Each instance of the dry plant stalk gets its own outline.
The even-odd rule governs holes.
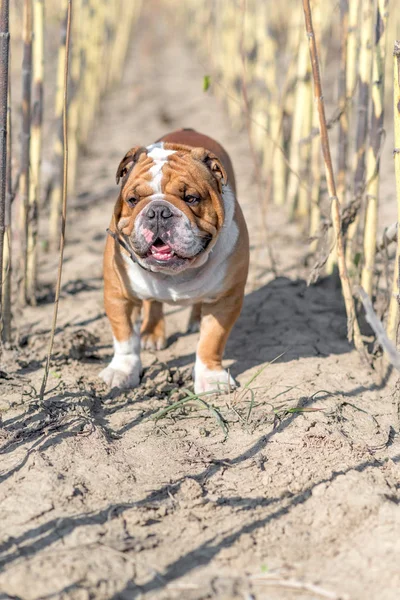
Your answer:
[[[57,81],[55,107],[56,138],[54,148],[54,156],[55,172],[52,184],[50,198],[49,242],[53,250],[57,248],[59,237],[59,222],[61,210],[63,193],[62,187],[63,169],[62,171],[63,155],[63,84],[66,49],[66,32],[69,6],[64,10],[65,4],[69,0],[63,0],[63,16],[61,24],[60,41],[58,52]]]
[[[317,251],[318,245],[318,239],[317,237],[320,226],[321,220],[320,195],[321,179],[321,157],[320,140],[316,135],[311,142],[311,182],[310,205],[310,222],[309,233],[311,240],[310,247],[310,251],[313,255]],[[318,115],[316,111],[313,111],[313,128],[318,126]]]
[[[372,296],[376,243],[378,213],[379,179],[380,157],[382,140],[384,133],[384,108],[385,68],[388,10],[389,0],[378,0],[376,16],[372,82],[372,106],[370,128],[370,139],[367,157],[366,177],[367,183],[367,198],[364,237],[364,264],[362,274],[361,284],[368,295]]]
[[[80,138],[81,144],[85,146],[87,143],[97,105],[98,87],[98,73],[97,52],[99,23],[98,22],[100,14],[99,5],[95,0],[88,0],[86,16],[85,57],[85,71],[82,91],[84,100],[81,107],[82,114],[80,126]]]
[[[79,127],[82,96],[80,93],[80,89],[82,77],[82,58],[84,51],[84,24],[82,21],[85,13],[83,4],[85,0],[77,0],[74,9],[74,13],[79,15],[83,18],[73,19],[73,28],[72,37],[73,39],[70,72],[71,76],[70,89],[69,116],[69,130],[68,134],[69,140],[69,158],[68,181],[68,187],[70,194],[74,193],[76,184],[79,149]]]
[[[141,9],[142,4],[142,0],[136,0],[128,3],[123,0],[120,0],[120,4],[119,8],[117,7],[117,26],[111,55],[109,63],[109,75],[108,80],[111,86],[119,82],[122,77],[123,69],[129,46],[132,27]],[[124,19],[118,17],[124,11]]]
[[[374,0],[362,0],[361,39],[359,62],[357,112],[355,160],[353,175],[353,197],[356,199],[360,206],[354,222],[350,225],[347,236],[346,259],[347,268],[352,273],[356,251],[357,241],[357,233],[360,220],[361,203],[364,190],[365,172],[365,162],[366,146],[368,130],[368,114],[370,95],[370,88],[372,69],[372,43],[374,4]]]
[[[297,201],[295,212],[296,218],[305,220],[310,214],[310,187],[306,184],[310,181],[311,151],[311,144],[300,141],[299,146],[299,173],[301,178],[298,182]],[[303,118],[301,132],[302,141],[310,135],[312,127],[313,103],[311,82],[310,78],[305,83],[304,95]]]
[[[340,207],[336,192],[336,188],[332,164],[326,120],[321,81],[320,77],[318,56],[316,42],[313,27],[310,0],[303,0],[303,5],[307,35],[308,36],[313,78],[314,82],[314,95],[318,111],[322,151],[324,160],[326,177],[329,195],[331,199],[332,207],[332,218],[336,239],[336,248],[338,261],[338,265],[344,299],[346,308],[348,327],[348,340],[353,340],[358,351],[364,354],[364,348],[356,316],[354,302],[346,267],[341,229],[341,222]]]
[[[252,12],[246,13],[245,24],[255,25],[251,36],[246,30],[250,27],[245,27],[245,44],[243,44],[246,55],[255,55],[253,62],[248,59],[248,67],[254,63],[252,70],[246,69],[249,83],[249,93],[251,104],[251,115],[252,119],[251,132],[253,143],[260,157],[264,159],[266,152],[265,144],[266,140],[265,130],[271,131],[271,113],[270,108],[274,103],[274,98],[271,81],[273,85],[276,79],[274,69],[276,64],[275,57],[275,49],[272,38],[267,33],[267,17],[265,11],[265,6],[260,6],[261,13]],[[247,47],[251,38],[254,44],[252,49]]]
[[[346,162],[352,154],[354,150],[354,145],[350,136],[354,118],[353,119],[354,98],[357,82],[357,63],[359,51],[359,29],[358,25],[359,21],[361,0],[348,0],[348,24],[346,46],[346,104],[345,108],[346,114],[344,118],[345,126],[347,126],[347,135]],[[352,274],[354,263],[354,259],[352,251],[352,240],[356,233],[357,224],[351,224],[346,237],[347,248],[346,249],[346,263],[350,278]],[[346,180],[347,172],[344,177],[343,198],[345,199],[349,182]],[[340,183],[339,185],[339,199],[341,194]]]
[[[340,22],[341,44],[340,62],[339,85],[339,107],[341,111],[339,122],[338,153],[338,161],[337,192],[340,203],[343,204],[346,196],[346,179],[349,135],[348,112],[346,109],[347,97],[347,91],[346,87],[347,77],[347,56],[349,29],[349,0],[340,0]]]
[[[4,240],[3,269],[3,283],[1,305],[1,323],[2,327],[1,334],[1,338],[3,342],[11,342],[11,323],[12,319],[11,306],[11,280],[12,266],[11,243],[12,238],[11,221],[11,205],[13,196],[12,181],[12,138],[11,115],[11,81],[9,77],[8,84],[8,99],[7,122],[7,150],[6,173],[6,196],[5,225],[6,227]]]
[[[346,94],[347,58],[349,8],[348,0],[340,0],[340,40],[341,44],[340,51],[339,90],[339,95],[338,102],[340,113],[338,139],[338,154],[337,189],[337,193],[340,204],[343,204],[346,196],[346,185],[347,163],[349,133],[348,120],[348,112],[346,108],[347,99]],[[330,246],[332,249],[327,261],[326,270],[327,274],[332,274],[337,266],[337,262],[336,249],[334,243],[334,233],[331,229],[328,234],[330,239]]]
[[[228,92],[226,99],[228,112],[234,126],[238,127],[242,122],[240,98],[240,90],[238,87],[237,82],[243,69],[240,59],[240,52],[239,48],[240,42],[239,37],[242,26],[238,27],[238,15],[242,18],[243,6],[243,0],[240,4],[240,14],[235,5],[230,1],[222,0],[220,5],[221,15],[221,46],[219,68],[223,79],[226,84]]]
[[[37,272],[37,246],[38,224],[38,211],[40,192],[41,157],[42,137],[43,99],[44,55],[44,0],[33,0],[33,30],[34,34],[33,43],[33,77],[32,100],[32,119],[30,157],[30,186],[28,220],[27,261],[27,273],[26,292],[28,304],[36,304]]]
[[[271,22],[267,27],[270,16],[267,11],[266,17],[263,22],[266,28],[267,68],[265,75],[269,93],[266,97],[267,102],[268,128],[270,139],[264,135],[263,148],[263,166],[264,172],[268,174],[273,191],[273,198],[276,205],[283,206],[286,200],[286,168],[285,159],[281,151],[277,151],[277,145],[280,149],[283,145],[283,113],[280,101],[280,97],[278,85],[278,66],[277,62],[278,50],[278,43],[272,31],[272,27]]]
[[[2,308],[3,288],[3,257],[4,241],[8,242],[7,236],[5,239],[6,221],[6,216],[7,212],[6,207],[6,182],[7,160],[7,128],[8,106],[8,84],[9,62],[9,0],[1,0],[0,5],[0,315],[3,314]],[[0,327],[2,330],[2,323],[0,323]]]
[[[293,171],[290,171],[287,188],[287,199],[289,214],[293,218],[295,214],[299,188],[299,178],[295,175],[300,171],[301,161],[301,153],[300,142],[303,137],[305,116],[305,111],[310,104],[306,101],[310,99],[311,86],[310,77],[310,69],[307,43],[307,39],[302,39],[300,43],[297,67],[297,81],[294,105],[295,107],[293,117],[290,145],[290,154],[289,161]]]
[[[397,40],[394,45],[393,60],[394,118],[394,133],[395,141],[394,156],[397,198],[397,202],[398,220],[397,229],[399,229],[400,215],[400,40]],[[397,234],[397,246],[392,289],[392,294],[389,307],[387,326],[388,337],[392,342],[397,343],[397,335],[399,320],[399,307],[400,291],[399,287],[400,267],[400,236]]]
[[[257,189],[258,201],[261,213],[263,226],[266,227],[266,212],[262,194],[262,177],[260,161],[257,152],[252,135],[252,126],[250,100],[248,93],[246,61],[246,57],[244,45],[245,39],[246,0],[243,0],[241,5],[242,17],[242,26],[240,31],[239,50],[240,54],[242,71],[241,74],[241,88],[246,127],[250,151],[252,158]]]
[[[52,325],[49,342],[46,364],[40,391],[40,401],[42,402],[46,388],[54,339],[57,320],[59,300],[60,295],[65,238],[65,234],[67,210],[67,195],[68,173],[68,117],[67,113],[68,109],[68,82],[71,26],[72,8],[72,0],[68,0],[66,25],[65,55],[63,89],[63,176],[62,199],[61,229],[60,234],[60,243],[59,258],[57,278]]]
[[[359,27],[358,27],[360,11],[360,6],[361,0],[348,0],[349,5],[348,12],[348,25],[346,51],[346,116],[348,132],[350,132],[352,124],[352,118],[354,101],[354,97],[357,81],[357,62],[359,50]],[[351,154],[353,150],[351,139],[348,139],[348,153]]]
[[[303,119],[301,135],[301,139],[299,147],[299,161],[300,175],[301,179],[298,184],[298,193],[297,204],[295,212],[296,217],[302,221],[302,228],[306,231],[311,229],[312,224],[311,220],[316,217],[315,203],[312,207],[313,200],[317,193],[317,202],[319,202],[319,196],[320,178],[318,174],[314,183],[315,174],[315,169],[312,163],[313,158],[312,153],[312,141],[309,142],[315,119],[315,113],[313,109],[313,98],[310,67],[309,63],[307,42],[304,39],[303,24],[301,21],[301,37],[305,44],[307,51],[308,77],[305,88],[305,92],[303,112]],[[321,31],[322,24],[321,13],[321,0],[313,0],[313,17],[314,27],[317,31]]]
[[[31,82],[32,60],[32,9],[31,0],[24,0],[23,29],[23,53],[22,76],[22,123],[21,146],[21,155],[19,189],[20,199],[20,224],[19,228],[20,240],[20,263],[19,300],[21,305],[26,305],[27,248],[28,220],[30,181],[30,145],[31,123]]]

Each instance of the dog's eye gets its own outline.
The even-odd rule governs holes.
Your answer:
[[[192,194],[190,195],[185,195],[184,197],[184,201],[188,204],[192,204],[190,205],[196,204],[200,201],[200,197],[196,195]]]
[[[132,196],[128,198],[127,197],[126,201],[129,207],[133,208],[136,204],[137,204],[138,200],[136,197]]]

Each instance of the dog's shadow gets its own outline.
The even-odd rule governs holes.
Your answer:
[[[280,362],[289,362],[303,357],[324,356],[346,353],[350,348],[347,338],[347,323],[345,309],[340,291],[332,278],[326,278],[309,288],[304,280],[293,280],[283,277],[279,277],[246,296],[242,312],[229,337],[224,357],[226,361],[233,362],[230,367],[232,374],[236,376],[253,367],[267,363],[276,359]],[[168,367],[185,367],[194,362],[195,354],[191,353],[168,361]],[[172,336],[171,342],[175,341],[176,336]]]

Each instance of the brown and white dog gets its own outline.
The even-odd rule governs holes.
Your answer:
[[[238,202],[232,165],[227,153],[216,141],[192,130],[181,130],[169,134],[147,147],[135,147],[128,151],[117,169],[117,183],[122,179],[120,193],[115,206],[104,255],[104,285],[105,307],[113,332],[115,353],[111,363],[99,375],[110,387],[129,388],[138,386],[141,373],[140,348],[161,349],[165,346],[165,328],[162,304],[193,305],[188,330],[195,331],[200,326],[200,338],[197,348],[194,375],[196,393],[233,387],[235,383],[221,364],[224,349],[230,332],[241,311],[248,269],[249,247],[247,228]],[[139,321],[143,305],[143,321],[140,328]]]

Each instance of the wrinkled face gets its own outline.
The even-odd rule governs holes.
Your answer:
[[[117,179],[123,178],[120,196],[115,213],[117,228],[129,243],[141,265],[148,270],[175,273],[203,264],[216,240],[224,219],[223,203],[221,193],[222,185],[226,180],[226,173],[218,158],[203,148],[192,148],[175,144],[159,143],[147,148],[132,148],[121,162],[117,174]]]

